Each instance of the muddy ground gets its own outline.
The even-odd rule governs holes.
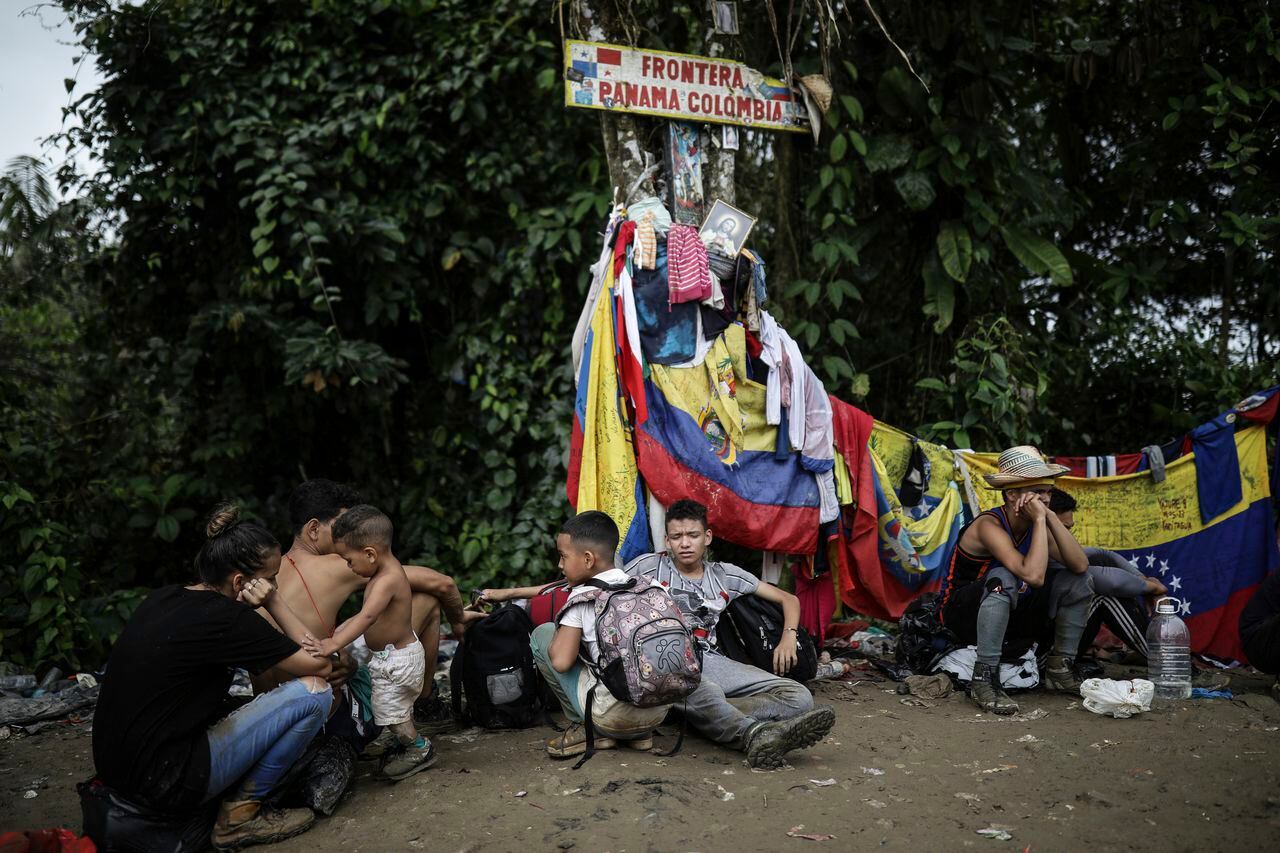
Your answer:
[[[333,818],[321,819],[309,833],[276,846],[279,851],[351,850],[514,851],[721,851],[857,849],[938,850],[1280,850],[1280,707],[1268,691],[1271,679],[1234,675],[1235,700],[1186,700],[1124,721],[1093,715],[1070,697],[1037,693],[1020,695],[1023,715],[1007,719],[979,713],[959,694],[922,705],[860,671],[851,683],[826,682],[818,686],[818,699],[836,708],[837,725],[824,743],[796,755],[790,770],[753,773],[739,755],[692,736],[675,758],[628,751],[601,752],[580,771],[547,759],[540,748],[543,729],[498,733],[467,730],[437,736],[442,758],[436,767],[393,787],[372,777],[374,764],[362,763],[358,783]],[[91,773],[91,738],[88,723],[62,725],[0,741],[0,830],[80,825],[74,783]],[[1010,840],[993,840],[977,833],[991,827],[1008,831]],[[789,832],[835,836],[823,842],[788,836]],[[675,730],[665,727],[658,748],[670,747]]]

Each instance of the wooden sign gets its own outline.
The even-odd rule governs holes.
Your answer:
[[[808,133],[811,122],[801,94],[779,81],[768,77],[736,61],[575,40],[565,40],[565,100],[566,106],[620,111],[688,121],[743,125],[763,129]]]

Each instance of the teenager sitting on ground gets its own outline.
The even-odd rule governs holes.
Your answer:
[[[1064,466],[1046,464],[1035,447],[1021,446],[1004,451],[998,458],[998,473],[985,475],[988,484],[1003,491],[1004,505],[982,513],[962,529],[941,589],[941,620],[962,642],[976,645],[976,661],[969,689],[970,698],[983,710],[1004,715],[1017,713],[1018,706],[1004,691],[999,680],[999,661],[1007,641],[1041,641],[1052,623],[1054,640],[1043,675],[1047,688],[1077,694],[1080,686],[1072,668],[1087,618],[1092,591],[1087,560],[1079,544],[1047,506],[1054,480],[1069,470]],[[1050,557],[1065,566],[1065,571],[1048,572]]]
[[[797,662],[796,639],[800,612],[798,598],[731,564],[705,561],[706,550],[713,538],[707,523],[706,507],[693,501],[681,500],[666,510],[667,552],[639,556],[624,569],[628,576],[655,581],[666,587],[704,650],[701,685],[678,706],[697,732],[721,744],[745,752],[751,767],[774,768],[784,766],[786,752],[815,745],[825,737],[835,721],[831,708],[814,708],[813,696],[803,684],[783,677]],[[715,630],[720,616],[733,598],[754,593],[783,607],[784,632],[774,656],[775,674],[729,659],[717,649]],[[532,597],[544,590],[545,586],[514,589],[486,589],[482,599],[493,602]]]
[[[284,557],[279,578],[279,593],[315,637],[332,636],[340,608],[352,594],[362,589],[367,581],[349,570],[343,560],[335,554],[332,537],[332,522],[348,508],[363,502],[359,494],[350,487],[320,477],[302,482],[289,499],[289,517],[295,538]],[[461,595],[451,578],[431,568],[404,566],[412,592],[412,625],[421,641],[430,672],[434,672],[439,645],[441,610],[457,635],[483,614],[464,611]],[[365,734],[356,731],[352,716],[365,714],[357,694],[344,692],[325,731],[349,739],[358,750],[378,733],[370,726]],[[451,711],[433,690],[434,678],[426,677],[422,694],[415,703],[415,719],[428,735],[453,726]],[[342,685],[357,667],[347,649],[343,649],[334,665],[333,685]],[[287,674],[269,672],[255,682],[255,689],[269,689]]]
[[[274,589],[281,558],[280,545],[273,535],[257,523],[239,521],[235,508],[226,505],[216,510],[207,527],[208,539],[194,561],[200,583],[165,587],[152,592],[136,610],[112,650],[94,718],[93,749],[97,776],[127,799],[177,815],[219,798],[222,802],[210,841],[219,850],[277,841],[305,831],[315,820],[310,809],[277,810],[262,806],[321,727],[333,699],[326,680],[331,665],[299,648],[306,628]],[[294,678],[227,715],[225,703],[235,667],[255,673],[273,666]],[[275,630],[253,608],[265,607],[284,633]]]
[[[797,663],[796,641],[800,614],[799,599],[734,565],[704,559],[713,536],[707,522],[706,508],[693,500],[677,500],[666,513],[666,552],[638,556],[626,568],[627,574],[642,579],[653,579],[667,588],[704,648],[702,684],[680,706],[696,731],[717,742],[745,752],[751,767],[772,769],[785,765],[785,753],[814,745],[825,737],[835,721],[831,708],[814,708],[813,696],[804,685],[783,676]],[[717,649],[716,626],[725,608],[737,597],[754,594],[781,606],[784,620],[783,635],[774,656],[774,673],[730,659]]]
[[[626,584],[631,578],[613,565],[619,537],[617,526],[605,512],[587,511],[566,521],[556,538],[560,570],[572,588],[557,623],[539,625],[530,636],[535,663],[560,703],[561,709],[571,723],[565,732],[548,742],[546,749],[552,758],[568,758],[585,753],[587,743],[583,722],[588,693],[597,680],[581,659],[594,663],[599,659],[594,600],[583,598],[590,588],[584,582],[593,579],[610,584]],[[592,720],[595,731],[594,746],[596,750],[612,749],[620,742],[631,749],[646,750],[653,748],[652,732],[663,720],[670,706],[640,708],[617,700],[607,689],[596,689],[592,709]]]
[[[404,569],[392,551],[393,527],[391,520],[377,508],[362,503],[338,517],[332,528],[333,547],[350,571],[367,581],[360,611],[336,628],[332,636],[321,639],[307,633],[304,646],[318,658],[327,659],[362,636],[371,652],[369,665],[373,719],[376,726],[388,727],[398,739],[398,748],[384,755],[381,771],[387,779],[398,780],[431,767],[437,757],[432,743],[418,733],[413,720],[413,702],[421,695],[427,667],[422,645],[412,626],[412,594]]]
[[[1156,578],[1146,576],[1132,563],[1114,551],[1087,546],[1084,550],[1088,563],[1088,574],[1093,584],[1094,595],[1089,606],[1089,615],[1076,658],[1088,653],[1101,627],[1105,625],[1131,649],[1143,658],[1147,657],[1146,631],[1150,621],[1148,604],[1167,592],[1166,587]],[[1069,493],[1055,487],[1049,497],[1049,509],[1069,532],[1074,528],[1077,502]],[[1065,569],[1061,564],[1050,560],[1050,572]]]

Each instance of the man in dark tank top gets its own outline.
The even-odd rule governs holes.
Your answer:
[[[1092,590],[1084,550],[1047,506],[1054,480],[1069,470],[1064,466],[1047,464],[1034,447],[1022,446],[1008,449],[998,457],[998,473],[985,475],[988,484],[1003,491],[1004,504],[980,515],[962,530],[940,591],[942,622],[964,642],[976,645],[977,655],[968,695],[982,710],[1005,715],[1018,712],[1018,705],[1003,691],[998,674],[1001,655],[1006,646],[1043,640],[1052,629],[1053,642],[1043,677],[1049,689],[1077,693],[1080,685],[1073,672],[1074,659],[1087,619]],[[1050,558],[1066,567],[1067,571],[1047,572]]]

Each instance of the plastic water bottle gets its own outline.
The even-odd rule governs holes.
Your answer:
[[[1191,679],[1192,674],[1189,647],[1190,638],[1187,626],[1179,617],[1175,598],[1165,597],[1157,601],[1156,614],[1150,623],[1146,635],[1148,650],[1148,676],[1155,686],[1155,699],[1161,700],[1189,699],[1192,690]]]

